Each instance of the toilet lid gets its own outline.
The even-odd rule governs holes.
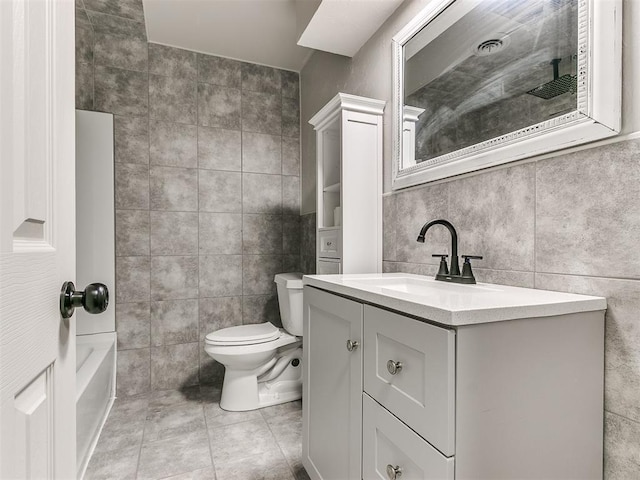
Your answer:
[[[268,342],[279,338],[281,331],[269,322],[259,324],[255,324],[243,325],[225,328],[208,334],[206,337],[206,342],[215,345],[247,345]]]

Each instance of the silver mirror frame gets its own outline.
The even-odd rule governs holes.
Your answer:
[[[478,170],[566,148],[616,135],[620,132],[621,115],[622,59],[622,0],[579,0],[578,11],[578,80],[577,109],[569,113],[420,163],[406,168],[402,168],[402,151],[404,92],[404,62],[403,47],[410,39],[448,8],[466,10],[483,0],[434,0],[392,38],[393,60],[393,120],[392,124],[393,150],[392,190],[400,189]]]

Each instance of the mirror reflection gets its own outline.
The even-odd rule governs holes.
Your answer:
[[[408,167],[577,110],[578,9],[577,0],[485,0],[471,8],[450,27],[437,28],[438,17],[404,45],[403,129],[402,168]]]

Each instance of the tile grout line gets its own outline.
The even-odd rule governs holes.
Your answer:
[[[151,321],[152,323],[151,312],[151,275],[152,271],[151,260],[151,254],[152,250],[151,243],[151,153],[150,114],[150,93],[149,70],[149,45],[147,40],[145,39],[147,55],[147,112],[146,116],[147,124],[148,162],[148,215],[149,235],[148,239],[149,253],[149,376],[148,380],[149,382],[148,393],[152,391],[151,373],[152,369]],[[136,471],[136,478],[137,476],[142,447],[142,441]],[[145,429],[146,427],[146,415],[145,417]],[[143,440],[144,438],[144,427],[143,429]],[[148,404],[146,413],[148,414]]]

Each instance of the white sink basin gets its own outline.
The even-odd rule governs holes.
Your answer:
[[[345,279],[344,283],[350,283],[370,287],[375,287],[407,293],[414,295],[432,296],[438,293],[453,293],[470,294],[484,292],[499,292],[499,288],[488,287],[485,285],[476,285],[460,284],[438,281],[428,278],[404,277],[370,277],[368,278],[361,278]]]

